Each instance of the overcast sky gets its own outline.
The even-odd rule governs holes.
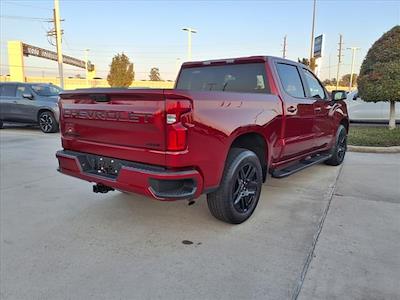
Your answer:
[[[270,55],[281,56],[283,37],[287,34],[288,48],[287,55],[290,60],[309,56],[312,8],[312,0],[295,1],[173,1],[100,1],[60,0],[61,17],[66,20],[61,24],[64,30],[63,50],[64,54],[84,59],[84,49],[90,48],[89,58],[96,65],[98,76],[105,78],[113,55],[123,51],[135,63],[136,79],[147,79],[151,67],[159,67],[163,79],[175,79],[177,63],[187,60],[187,33],[182,31],[183,27],[191,26],[199,32],[193,36],[193,60],[198,60],[257,55]],[[357,71],[369,47],[386,31],[400,23],[400,1],[338,1],[317,0],[316,35],[326,34],[325,53],[322,63],[320,77],[336,77],[337,47],[340,32],[344,35],[344,48],[355,46],[362,48],[358,51],[355,65]],[[53,0],[19,1],[1,0],[1,75],[8,74],[7,47],[7,40],[17,40],[48,49],[55,49],[47,41],[46,32],[52,25],[39,18],[47,19],[52,18]],[[25,59],[27,75],[43,75],[48,76],[57,74],[57,63],[50,61],[30,57]],[[351,52],[345,49],[341,74],[350,73]],[[66,75],[85,74],[84,70],[65,65]]]

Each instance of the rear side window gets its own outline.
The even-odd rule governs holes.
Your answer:
[[[296,66],[286,64],[278,63],[277,65],[277,69],[280,80],[285,91],[290,95],[294,97],[304,98],[305,96],[304,90],[300,76],[300,75]]]
[[[5,97],[15,97],[16,95],[16,85],[10,84],[4,84],[0,85],[0,96]]]
[[[199,67],[187,68],[182,69],[177,84],[177,89],[197,91],[220,91],[231,92],[254,93],[269,93],[269,85],[265,73],[265,65],[262,63],[253,63],[249,64],[243,64]]]

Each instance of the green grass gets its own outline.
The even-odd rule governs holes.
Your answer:
[[[348,137],[348,145],[365,146],[379,146],[383,147],[394,146],[400,146],[400,129],[398,126],[395,130],[390,130],[385,126],[380,127],[376,126],[359,126],[351,124]]]

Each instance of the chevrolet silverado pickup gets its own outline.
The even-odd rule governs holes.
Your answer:
[[[57,151],[60,172],[94,183],[93,191],[103,193],[114,190],[137,193],[161,200],[187,200],[191,202],[203,194],[207,194],[207,202],[212,215],[223,221],[234,224],[242,223],[252,215],[259,201],[262,185],[268,175],[281,178],[320,162],[335,166],[341,164],[345,156],[349,123],[344,92],[334,92],[330,96],[317,77],[304,65],[292,61],[270,56],[257,56],[252,57],[183,63],[174,89],[85,89],[61,92],[60,97],[60,130],[63,150]]]

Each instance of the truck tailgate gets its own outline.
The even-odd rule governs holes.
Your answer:
[[[164,90],[140,90],[118,89],[88,89],[86,90],[66,91],[61,94],[60,107],[60,113],[61,133],[63,138],[77,142],[87,142],[96,143],[106,146],[119,146],[125,148],[135,148],[165,151],[165,111]]]

